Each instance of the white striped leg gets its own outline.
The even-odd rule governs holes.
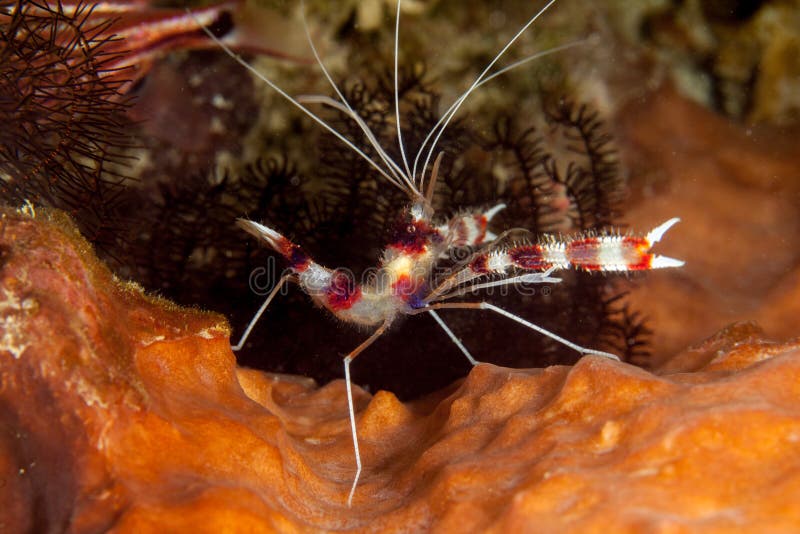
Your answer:
[[[354,452],[356,463],[356,473],[348,496],[347,505],[351,507],[353,498],[360,476],[362,469],[362,465],[358,441],[354,407],[350,374],[350,363],[364,350],[383,334],[391,322],[386,321],[366,340],[344,358],[344,367],[347,398]]]
[[[440,303],[432,304],[424,308],[414,310],[413,314],[429,312],[439,309],[465,309],[488,310],[521,324],[574,350],[582,354],[593,354],[615,360],[620,361],[619,357],[611,353],[587,348],[576,344],[558,335],[528,321],[508,311],[487,302],[472,303],[464,302],[458,303]]]
[[[285,283],[286,283],[294,278],[294,274],[290,273],[290,274],[285,275],[280,279],[278,283],[269,294],[260,308],[251,320],[237,344],[231,347],[234,352],[239,351],[244,345],[252,330],[272,300]]]
[[[460,340],[444,322],[433,309],[427,311],[435,320],[453,342],[461,351],[473,366],[477,365],[479,362],[473,357]]]

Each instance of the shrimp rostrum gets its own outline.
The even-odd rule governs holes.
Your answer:
[[[507,50],[556,0],[551,0],[528,21],[493,59],[471,85],[444,113],[425,138],[413,160],[406,155],[402,137],[399,112],[397,51],[401,4],[398,0],[394,44],[395,119],[400,157],[395,161],[378,142],[377,137],[350,105],[326,69],[306,28],[310,47],[337,97],[313,96],[293,98],[221,43],[227,53],[367,161],[382,178],[408,195],[409,204],[396,226],[379,262],[378,274],[360,284],[344,272],[320,265],[298,245],[267,225],[239,218],[238,225],[282,255],[288,263],[287,271],[268,295],[233,349],[241,349],[263,312],[286,283],[296,283],[314,302],[345,322],[375,329],[368,338],[344,357],[344,371],[356,467],[347,502],[351,504],[362,470],[350,377],[350,366],[353,360],[387,330],[399,315],[428,314],[474,366],[478,362],[437,312],[444,309],[464,309],[483,310],[521,324],[582,354],[591,354],[618,360],[616,355],[578,345],[488,301],[460,301],[459,297],[492,287],[560,282],[555,273],[569,269],[594,272],[626,272],[683,266],[683,261],[651,253],[651,249],[679,219],[673,218],[642,235],[584,234],[562,237],[544,235],[536,243],[516,242],[504,235],[497,236],[489,230],[489,222],[506,206],[501,203],[487,209],[467,209],[449,218],[437,218],[432,200],[442,154],[436,155],[436,144],[463,103],[474,90],[491,79],[535,57],[565,48],[553,49],[494,71],[495,64]],[[310,104],[326,105],[341,111],[361,129],[376,155],[372,158],[309,109]],[[465,260],[452,263],[454,249],[472,249]]]

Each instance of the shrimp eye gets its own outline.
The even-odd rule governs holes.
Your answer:
[[[416,231],[416,229],[414,225],[408,225],[406,229],[407,233],[410,234],[414,234]]]

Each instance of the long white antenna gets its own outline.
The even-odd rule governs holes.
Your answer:
[[[373,147],[390,172],[399,180],[405,183],[410,189],[411,196],[420,196],[408,172],[404,173],[402,169],[393,161],[380,144],[374,134],[365,122],[358,116],[334,81],[332,77],[322,61],[310,33],[305,15],[305,7],[304,0],[301,0],[301,13],[306,37],[313,54],[324,75],[346,109],[345,114],[353,118],[362,130]],[[305,101],[312,101],[310,98]]]
[[[305,103],[327,105],[341,112],[349,117],[361,127],[371,144],[378,142],[374,135],[358,114],[354,110],[350,109],[340,102],[327,95],[298,95],[296,98],[298,102]],[[392,173],[393,177],[390,181],[394,185],[408,193],[412,196],[417,196],[420,194],[416,191],[416,187],[407,183],[403,178],[397,176],[393,169],[389,169]]]
[[[586,44],[590,42],[590,38],[584,38],[535,53],[512,63],[497,71],[484,79],[476,85],[476,89],[480,87],[492,80],[522,65],[540,58],[578,46]],[[451,108],[455,106],[454,103]]]
[[[413,177],[411,174],[407,159],[405,152],[402,136],[401,125],[401,120],[399,104],[398,69],[399,39],[399,29],[401,10],[401,4],[402,0],[397,0],[397,7],[395,25],[394,52],[394,89],[395,111],[398,143],[406,173],[410,178],[413,184]]]
[[[198,20],[194,16],[190,9],[186,8],[186,11],[202,29],[204,33],[226,52],[230,57],[249,71],[309,117],[335,136],[364,159],[384,177],[391,183],[406,191],[406,188],[401,185],[391,176],[353,143],[335,129],[293,98],[263,74],[254,67],[245,61],[226,44],[217,37],[205,26]]]
[[[575,47],[590,43],[590,38],[584,38],[536,53],[514,62],[499,70],[487,77],[477,84],[476,89],[500,76],[516,68],[534,60]],[[424,139],[419,152],[415,158],[412,176],[416,176],[416,171],[419,158],[422,152],[422,148],[425,147],[440,125],[450,116],[455,113],[455,110],[461,103],[465,99],[466,95],[461,95],[444,113]],[[419,187],[421,191],[424,184],[424,177],[422,175]],[[423,169],[420,174],[424,174]]]
[[[452,111],[449,115],[442,117],[432,130],[432,132],[438,128],[439,130],[430,146],[424,163],[422,169],[423,176],[420,181],[420,189],[424,180],[424,170],[427,166],[434,151],[435,147],[450,121],[465,100],[480,83],[495,64],[500,58],[527,29],[557,0],[548,0],[550,1],[532,17],[527,22],[506,44],[501,50],[485,68],[471,86],[466,90],[462,96],[457,99]],[[416,162],[424,147],[421,147],[415,159],[414,172],[416,174]]]
[[[302,103],[312,103],[330,106],[348,116],[358,124],[367,137],[371,144],[378,145],[377,139],[361,117],[352,109],[347,107],[340,102],[326,95],[298,95],[297,100]],[[421,198],[422,195],[410,181],[406,180],[401,170],[397,169],[401,173],[397,181],[392,181],[393,184],[409,193],[413,199]],[[393,170],[393,175],[397,175]]]

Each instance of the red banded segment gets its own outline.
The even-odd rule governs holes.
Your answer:
[[[450,223],[450,233],[452,237],[451,245],[459,247],[479,245],[483,243],[487,235],[488,218],[482,214],[466,214],[453,219]]]
[[[334,312],[348,309],[361,299],[361,288],[346,273],[336,270],[333,274],[329,285],[325,292],[327,299],[329,309]]]
[[[474,239],[474,244],[479,244],[483,243],[487,232],[488,220],[486,216],[481,214],[482,215],[474,215],[474,223],[477,230],[477,234]]]
[[[552,266],[551,262],[547,261],[544,248],[540,245],[526,245],[513,248],[508,251],[508,255],[514,265],[520,268],[528,270],[545,270]]]
[[[284,237],[279,244],[281,253],[289,262],[291,268],[297,272],[302,272],[306,270],[311,262],[311,259],[300,246],[293,243]]]
[[[631,260],[627,263],[628,270],[647,270],[651,269],[654,255],[648,252],[652,245],[648,239],[640,237],[625,237],[623,240],[623,247],[631,252]]]
[[[600,236],[598,237],[584,237],[568,241],[565,247],[565,258],[573,268],[588,271],[621,271],[646,270],[651,268],[653,255],[648,252],[651,244],[648,239],[640,237]]]
[[[490,272],[488,264],[488,256],[485,254],[480,254],[473,259],[469,266],[471,270],[475,273],[480,274],[486,274]]]
[[[246,219],[237,219],[237,225],[249,233],[265,242],[274,250],[286,258],[289,262],[292,269],[299,273],[306,271],[312,262],[311,258],[304,252],[302,248],[292,242],[278,232],[262,224]]]
[[[497,237],[488,229],[489,223],[497,213],[506,207],[505,204],[499,204],[485,211],[468,212],[457,215],[453,217],[445,224],[438,226],[438,231],[447,238],[448,245],[454,247],[477,246],[493,240]]]
[[[404,220],[395,225],[391,241],[388,248],[407,255],[413,255],[424,253],[429,245],[441,242],[443,238],[439,231],[424,221],[408,221]]]
[[[408,274],[401,274],[392,285],[392,293],[396,296],[400,297],[402,300],[407,301],[416,293],[417,285]]]

